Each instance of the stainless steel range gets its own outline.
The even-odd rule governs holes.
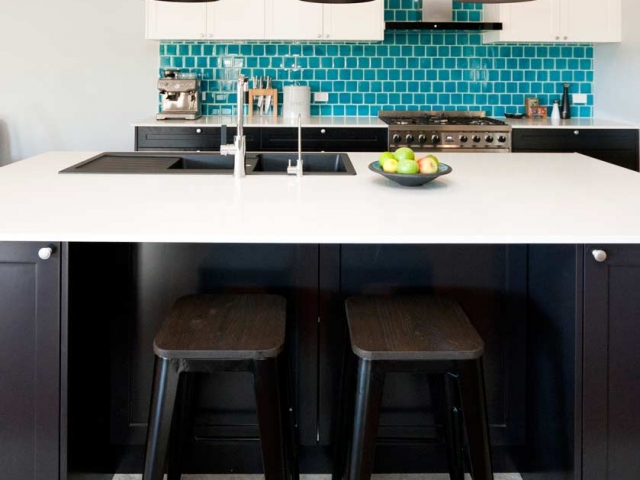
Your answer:
[[[381,110],[378,115],[380,119],[389,125],[389,149],[395,149],[401,147],[409,147],[418,152],[470,151],[477,152],[508,153],[511,148],[511,127],[504,122],[488,117],[484,111],[389,111]]]

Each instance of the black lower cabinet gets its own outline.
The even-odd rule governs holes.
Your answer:
[[[54,480],[60,477],[60,414],[61,276],[60,245],[40,243],[0,243],[0,387],[2,391],[0,395],[0,478],[15,480]],[[51,258],[44,260],[39,258],[38,253],[41,248],[52,248]]]
[[[635,171],[639,171],[639,129],[585,129],[543,128],[523,129],[515,128],[512,134],[512,152],[580,153],[616,165]]]
[[[386,127],[303,127],[302,132],[302,150],[308,152],[379,152],[387,149],[388,131]],[[135,147],[136,151],[150,151],[154,150],[173,151],[219,151],[221,142],[221,128],[213,126],[203,127],[136,127]],[[244,127],[248,151],[270,151],[293,152],[298,150],[298,132],[296,127]],[[236,127],[230,127],[227,134],[227,142],[231,144]]]
[[[584,345],[584,381],[583,480],[615,479],[620,480],[638,480],[640,474],[640,246],[610,245],[592,245],[585,249]]]
[[[489,414],[496,471],[521,471],[526,479],[578,480],[574,452],[578,444],[572,411],[576,400],[576,333],[581,329],[576,320],[576,265],[575,248],[540,249],[524,246],[485,245],[226,245],[186,244],[74,244],[70,246],[69,391],[69,479],[107,478],[114,473],[141,472],[153,373],[153,339],[174,300],[183,295],[194,293],[239,292],[266,292],[284,295],[288,302],[288,356],[293,375],[293,401],[303,473],[331,472],[332,433],[336,415],[341,360],[346,338],[344,299],[351,295],[426,291],[451,294],[460,301],[488,346],[485,359]],[[251,377],[240,372],[197,377],[193,391],[194,421],[185,449],[184,473],[260,473],[262,469]],[[441,394],[427,376],[394,374],[387,379],[375,467],[377,472],[445,472],[447,467],[438,399]]]

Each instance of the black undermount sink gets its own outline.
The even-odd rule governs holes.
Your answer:
[[[135,152],[131,153],[104,153],[60,171],[60,173],[133,174],[218,174],[233,175],[234,159],[232,155],[225,156],[216,153],[198,152]],[[348,175],[356,174],[347,154],[343,153],[303,153],[304,166],[303,170],[305,175],[325,175],[329,174]],[[296,165],[297,153],[271,153],[265,154],[247,153],[245,165],[247,174],[286,174],[289,159]]]
[[[304,175],[356,175],[356,172],[347,154],[345,153],[302,153]],[[290,160],[292,166],[296,166],[298,153],[264,153],[256,155],[256,163],[251,173],[256,174],[286,174]]]

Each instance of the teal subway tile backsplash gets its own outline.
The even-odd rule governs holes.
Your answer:
[[[376,116],[379,109],[414,110],[485,110],[488,115],[497,116],[524,111],[525,97],[539,97],[542,105],[551,105],[555,99],[560,99],[564,82],[571,83],[571,93],[587,94],[587,105],[572,105],[572,116],[589,117],[593,115],[593,46],[589,44],[536,45],[532,44],[482,44],[482,33],[462,31],[398,31],[386,30],[384,42],[339,43],[315,42],[163,42],[159,46],[160,68],[173,67],[200,74],[206,99],[203,103],[204,114],[233,114],[236,100],[234,91],[229,92],[220,80],[224,70],[218,66],[221,56],[235,56],[243,58],[241,72],[248,76],[272,76],[273,84],[280,92],[279,104],[282,105],[282,86],[295,84],[309,85],[312,92],[329,92],[329,102],[312,102],[311,114],[319,115]],[[421,0],[385,0],[385,20],[390,21],[415,21],[421,18]],[[459,21],[482,21],[482,5],[454,2],[454,20]]]

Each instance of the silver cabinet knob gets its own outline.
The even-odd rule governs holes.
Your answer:
[[[330,38],[330,36],[331,35],[327,34],[326,33],[325,38]]]
[[[592,254],[594,258],[598,263],[602,263],[606,261],[607,259],[607,253],[603,250],[594,250],[593,249]]]
[[[564,36],[564,40],[568,40],[568,37],[566,36]]]
[[[50,247],[44,247],[40,249],[39,248],[38,254],[39,258],[43,260],[47,260],[50,259],[53,253],[53,249]]]
[[[580,131],[579,130],[575,130],[574,132],[574,136],[575,134],[576,136],[580,134]]]
[[[318,34],[317,37],[317,38],[321,39],[319,38],[322,38],[322,35],[320,34]]]
[[[202,134],[202,129],[198,128],[197,130],[196,128],[196,133],[200,134],[201,132]]]
[[[325,134],[326,132],[326,128],[325,130],[324,128],[320,130],[321,134]]]
[[[200,33],[200,38],[203,38],[203,40],[206,36],[203,32],[201,35]]]
[[[556,36],[555,39],[556,40],[560,40],[560,36]]]

